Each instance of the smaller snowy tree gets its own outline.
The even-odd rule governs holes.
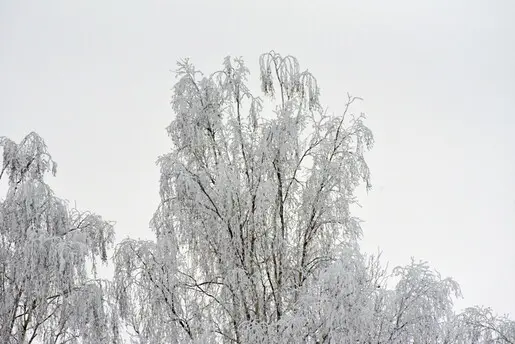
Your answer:
[[[515,322],[506,316],[498,316],[489,308],[476,306],[465,309],[463,313],[458,316],[462,331],[462,338],[468,343],[492,343],[515,344]]]
[[[8,177],[8,189],[5,198],[0,201],[0,337],[3,343],[107,343],[111,343],[110,315],[106,306],[105,291],[106,285],[96,278],[95,269],[98,259],[107,262],[107,250],[113,242],[114,234],[112,225],[93,213],[70,209],[65,201],[55,196],[43,179],[46,172],[56,173],[56,164],[52,159],[42,138],[35,133],[30,133],[18,144],[5,137],[0,137],[0,145],[3,149],[3,158],[0,174],[0,178]]]
[[[374,328],[371,332],[373,343],[443,343],[446,336],[446,325],[453,316],[453,299],[460,296],[461,292],[458,284],[450,278],[443,279],[438,273],[430,269],[427,263],[413,261],[405,267],[398,267],[393,270],[392,277],[398,281],[393,290],[378,290],[375,300],[374,311]]]

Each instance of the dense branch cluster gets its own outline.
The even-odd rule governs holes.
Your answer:
[[[453,310],[453,299],[460,296],[459,284],[434,272],[425,263],[413,261],[388,273],[377,257],[361,254],[358,243],[362,235],[360,220],[351,215],[355,189],[361,185],[370,188],[370,173],[363,154],[374,145],[372,133],[364,123],[364,114],[353,114],[353,104],[361,99],[346,95],[341,114],[330,115],[320,106],[318,82],[310,72],[302,71],[294,56],[282,56],[272,51],[259,57],[262,98],[253,95],[247,83],[250,74],[242,59],[225,58],[221,71],[205,76],[187,60],[179,62],[172,100],[175,116],[167,130],[173,145],[171,151],[160,157],[160,204],[151,221],[156,241],[124,240],[114,249],[114,281],[99,281],[95,276],[95,259],[107,260],[108,249],[113,242],[113,227],[95,214],[78,212],[56,197],[42,179],[45,172],[56,168],[40,137],[31,133],[19,145],[5,138],[0,142],[4,152],[2,172],[9,176],[9,191],[0,206],[0,336],[10,343],[42,342],[47,343],[172,343],[361,343],[366,344],[435,343],[515,343],[515,323],[484,308],[471,308],[457,315]]]

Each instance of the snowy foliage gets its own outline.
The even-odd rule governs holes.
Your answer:
[[[107,261],[107,249],[113,242],[114,231],[111,224],[105,221],[98,215],[69,208],[66,202],[56,197],[44,180],[45,173],[50,171],[55,175],[56,165],[49,154],[43,141],[36,133],[31,133],[18,144],[4,137],[0,138],[0,147],[4,148],[0,178],[8,176],[8,189],[6,197],[0,203],[0,337],[3,343],[61,343],[66,341],[73,343],[108,343],[111,330],[107,331],[109,313],[105,308],[104,285],[88,272],[87,265],[95,268],[97,260]]]
[[[353,104],[360,99],[347,94],[341,114],[330,115],[320,106],[318,81],[308,71],[302,71],[296,58],[269,52],[259,58],[262,98],[253,96],[247,84],[249,72],[242,59],[224,58],[222,70],[204,77],[189,61],[180,61],[171,104],[176,116],[166,129],[172,141],[172,150],[159,158],[161,202],[151,221],[156,241],[124,240],[116,247],[113,258],[115,267],[113,283],[95,278],[98,259],[106,263],[114,235],[112,225],[97,215],[68,208],[68,204],[55,196],[43,178],[48,171],[55,174],[56,166],[40,137],[32,132],[19,145],[6,138],[0,138],[3,156],[0,178],[8,178],[8,191],[0,206],[0,343],[50,343],[219,344],[347,343],[358,344],[515,344],[515,323],[506,317],[495,315],[489,308],[475,307],[456,315],[452,301],[461,294],[458,284],[450,278],[443,278],[422,261],[388,271],[378,257],[361,254],[358,242],[362,235],[360,221],[349,212],[356,200],[354,192],[361,184],[370,189],[370,173],[363,154],[374,145],[372,133],[364,124],[364,114],[353,115]]]

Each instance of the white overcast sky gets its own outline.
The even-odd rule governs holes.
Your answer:
[[[376,146],[368,156],[373,175],[374,191],[362,194],[359,215],[365,220],[363,249],[373,251],[380,246],[391,266],[408,263],[411,256],[427,260],[445,276],[452,276],[460,282],[465,298],[457,307],[479,304],[491,305],[497,312],[515,314],[515,2],[509,0],[359,1],[288,1],[270,0],[248,1],[65,0],[25,1],[0,0],[0,134],[19,140],[31,130],[42,135],[59,166],[57,178],[49,179],[57,194],[117,222],[117,237],[150,237],[148,222],[158,203],[158,170],[155,163],[157,156],[168,151],[170,144],[164,129],[173,117],[169,103],[176,59],[189,57],[206,73],[218,68],[226,55],[243,56],[257,79],[258,54],[272,50],[293,55],[319,79],[324,104],[333,112],[341,111],[346,92],[363,97],[369,125],[376,135]]]

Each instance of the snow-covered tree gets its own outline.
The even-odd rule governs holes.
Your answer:
[[[30,133],[18,144],[5,137],[0,138],[0,145],[3,149],[3,159],[0,172],[0,178],[8,178],[8,189],[4,199],[0,200],[0,338],[2,343],[112,343],[111,314],[106,305],[105,283],[97,279],[94,272],[98,259],[107,262],[107,250],[112,243],[114,235],[112,225],[93,213],[81,212],[68,206],[67,202],[56,197],[44,180],[44,174],[50,171],[55,174],[57,165],[52,159],[43,140],[35,133]]]
[[[368,332],[372,335],[370,342],[377,343],[435,343],[446,343],[447,333],[447,326],[454,317],[453,306],[453,299],[461,295],[459,286],[456,282],[449,278],[442,279],[439,274],[431,270],[426,262],[416,262],[412,260],[411,264],[404,267],[398,267],[393,270],[393,278],[398,280],[394,289],[378,291],[375,300],[373,326],[373,331]]]
[[[171,152],[159,158],[161,170],[161,203],[152,221],[157,242],[124,241],[115,253],[117,296],[122,317],[130,323],[142,342],[243,342],[256,328],[277,329],[283,318],[293,313],[302,298],[309,280],[338,261],[343,250],[354,250],[361,231],[359,220],[351,216],[349,208],[355,202],[354,189],[362,182],[369,186],[369,171],[362,154],[374,143],[371,132],[363,123],[363,115],[353,116],[350,106],[358,99],[347,95],[341,115],[328,115],[319,104],[319,89],[316,79],[308,71],[301,71],[297,59],[272,52],[260,56],[262,90],[271,105],[252,95],[247,84],[249,72],[242,59],[225,58],[222,71],[205,76],[187,61],[180,62],[172,102],[175,118],[167,129],[173,144]],[[262,109],[271,106],[273,114],[263,115]]]
[[[463,339],[468,343],[492,343],[515,344],[515,321],[509,319],[506,315],[502,316],[497,315],[489,308],[476,306],[468,308],[461,314],[458,317],[461,326]]]

